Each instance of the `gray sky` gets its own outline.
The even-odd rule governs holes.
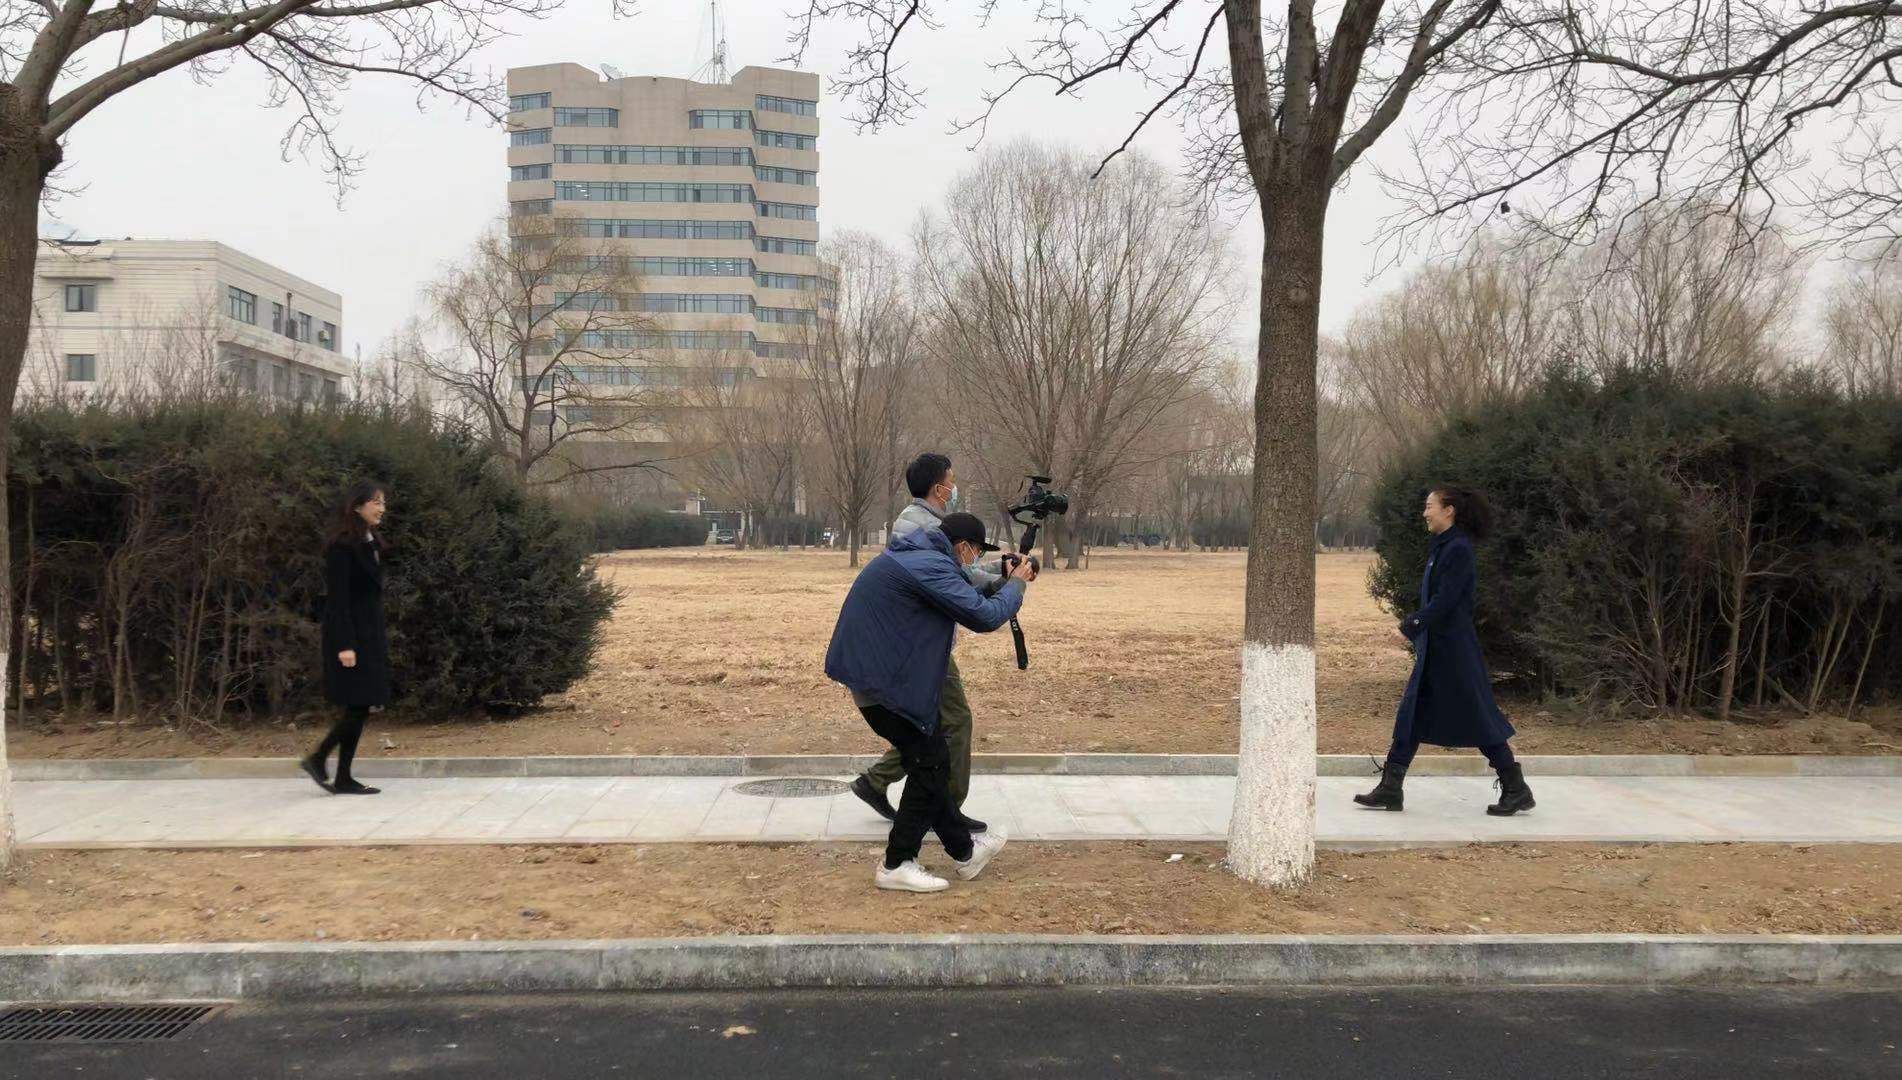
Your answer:
[[[84,120],[69,139],[60,184],[74,192],[55,202],[47,227],[63,226],[87,235],[219,240],[343,294],[345,350],[369,353],[420,304],[419,288],[462,252],[504,206],[507,138],[494,124],[438,97],[419,106],[413,89],[399,80],[361,76],[346,97],[340,128],[342,141],[368,158],[358,184],[339,206],[320,168],[294,155],[282,161],[279,142],[294,114],[265,108],[266,80],[242,63],[206,86],[178,71],[123,94]],[[901,246],[920,209],[937,203],[951,177],[971,163],[967,137],[946,133],[951,118],[971,116],[984,89],[999,83],[985,65],[1026,34],[1030,21],[1009,5],[988,30],[953,14],[942,31],[910,40],[906,63],[913,84],[929,87],[928,109],[906,127],[860,136],[844,120],[838,103],[821,105],[821,226],[865,229]],[[564,11],[543,22],[524,21],[479,61],[496,70],[551,61],[614,66],[623,73],[688,77],[705,58],[706,5],[698,0],[646,0],[635,20],[612,20],[603,0],[573,0]],[[1133,80],[1094,83],[1081,101],[1026,94],[1004,104],[990,127],[992,143],[1029,135],[1100,152],[1116,145],[1153,96]],[[1374,226],[1388,205],[1371,175],[1363,175],[1333,201],[1322,311],[1323,329],[1338,327],[1360,298],[1392,282],[1392,274],[1372,282]],[[724,4],[730,67],[773,66],[785,52],[789,0],[730,0]],[[809,54],[805,68],[829,77],[851,41],[846,27],[834,26]],[[1235,223],[1235,253],[1252,286],[1259,257],[1259,227],[1251,213]],[[1159,119],[1139,143],[1170,166],[1179,163],[1180,132]],[[1237,347],[1253,350],[1253,302],[1239,309]]]

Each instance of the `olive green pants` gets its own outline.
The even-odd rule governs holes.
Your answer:
[[[939,724],[945,736],[950,754],[950,777],[948,790],[953,808],[961,807],[968,793],[970,784],[972,737],[972,713],[953,657],[949,662],[941,693]],[[873,789],[881,793],[906,775],[897,749],[889,751],[864,774]]]

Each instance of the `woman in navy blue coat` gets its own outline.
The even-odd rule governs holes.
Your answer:
[[[1414,646],[1414,667],[1397,712],[1392,743],[1377,788],[1354,799],[1361,806],[1392,811],[1403,810],[1403,780],[1419,746],[1478,747],[1496,771],[1503,796],[1486,810],[1490,815],[1509,816],[1534,807],[1534,800],[1508,742],[1515,731],[1496,705],[1473,622],[1476,585],[1474,543],[1488,535],[1492,517],[1490,507],[1478,493],[1444,485],[1427,493],[1422,514],[1432,538],[1420,592],[1420,609],[1406,616],[1392,633],[1395,644]]]

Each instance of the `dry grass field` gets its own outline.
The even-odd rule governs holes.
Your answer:
[[[400,755],[821,753],[873,751],[881,746],[820,667],[826,642],[853,572],[837,552],[759,553],[712,548],[623,553],[603,558],[603,576],[625,592],[592,675],[542,708],[519,718],[422,724],[392,713],[373,718],[366,753]],[[1032,587],[1022,617],[1033,657],[1029,671],[1016,671],[1007,630],[985,636],[960,633],[957,656],[977,715],[979,751],[1229,752],[1235,747],[1243,555],[1119,551],[1097,553],[1086,571],[1050,573]],[[1722,725],[1698,718],[1614,721],[1507,699],[1522,753],[1890,753],[1902,751],[1902,722],[1893,711],[1866,713],[1853,723],[1829,716]],[[1379,753],[1411,660],[1384,640],[1392,621],[1366,593],[1370,555],[1326,554],[1318,559],[1318,684],[1321,751]],[[34,719],[8,733],[14,757],[279,756],[301,751],[328,717],[313,714],[292,722],[218,730],[109,725],[94,718]]]

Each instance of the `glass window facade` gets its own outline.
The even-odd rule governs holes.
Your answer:
[[[755,130],[755,144],[764,147],[798,150],[816,150],[816,136],[765,130]]]
[[[747,294],[697,294],[675,293],[649,293],[641,295],[639,310],[651,312],[702,313],[724,313],[735,314],[748,313],[753,310],[753,298]]]
[[[810,325],[814,322],[814,313],[811,309],[789,308],[757,307],[755,313],[757,320],[766,323]]]
[[[550,93],[543,92],[510,96],[509,102],[509,111],[514,112],[546,108],[550,107]]]
[[[510,146],[523,146],[544,145],[551,142],[551,128],[521,130],[512,132],[510,136]]]
[[[536,200],[518,200],[510,203],[510,213],[515,216],[544,215],[553,214],[553,200],[546,199]]]
[[[627,219],[578,219],[577,225],[583,235],[600,238],[705,239],[751,240],[755,235],[751,221]]]
[[[613,108],[593,107],[555,107],[554,112],[554,126],[587,127],[618,127],[618,110]]]
[[[801,255],[817,255],[817,241],[764,236],[758,236],[756,240],[757,249],[762,252]]]
[[[756,165],[754,170],[756,181],[809,186],[816,185],[816,171],[794,169],[775,166]]]
[[[754,196],[752,185],[736,184],[641,182],[599,182],[559,181],[556,185],[556,200],[567,201],[661,202],[688,203],[734,203],[753,202]]]
[[[751,150],[744,147],[704,147],[556,144],[555,160],[560,163],[618,165],[751,166],[755,160]]]
[[[655,276],[708,277],[754,277],[754,263],[749,259],[696,258],[657,256],[603,256],[563,260],[556,268],[563,273],[616,273]]]
[[[747,130],[752,127],[751,114],[745,110],[715,109],[702,109],[689,112],[690,128],[698,129]]]
[[[813,275],[803,275],[769,272],[761,272],[756,275],[756,283],[759,287],[798,290],[812,290],[817,288],[818,278]]]
[[[547,164],[514,166],[510,168],[510,181],[528,181],[549,179],[551,175],[551,166]]]
[[[769,95],[756,95],[755,110],[792,114],[800,116],[817,117],[817,102]]]
[[[779,219],[817,221],[817,207],[813,205],[777,202],[761,202],[757,204],[758,216]]]

